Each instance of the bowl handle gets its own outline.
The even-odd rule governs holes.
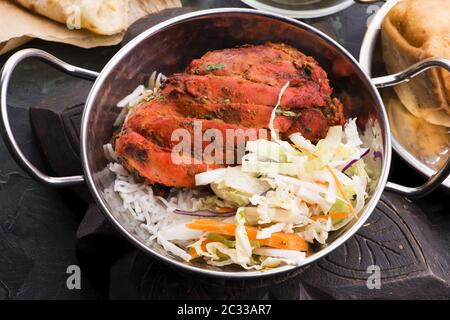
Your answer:
[[[17,164],[32,177],[36,180],[47,185],[55,187],[63,187],[80,184],[84,182],[84,177],[80,175],[78,176],[54,177],[48,175],[42,172],[31,163],[25,156],[19,147],[13,133],[10,125],[10,121],[8,117],[7,102],[7,92],[10,78],[16,66],[23,60],[29,58],[37,58],[63,72],[83,79],[94,81],[97,77],[99,73],[74,66],[64,62],[42,50],[34,49],[24,49],[13,54],[4,65],[1,71],[0,86],[0,131],[7,147]]]
[[[407,82],[419,74],[431,68],[436,67],[441,67],[445,69],[450,72],[450,60],[443,58],[429,58],[421,61],[398,73],[390,75],[375,78],[371,78],[373,83],[379,89],[396,85],[405,82]]]
[[[412,199],[416,199],[424,197],[430,193],[435,189],[441,185],[445,179],[449,176],[450,172],[450,156],[443,167],[424,184],[418,187],[408,187],[391,182],[387,182],[385,189],[401,195]]]
[[[441,67],[450,72],[450,60],[443,58],[428,58],[417,63],[402,72],[372,79],[373,82],[377,88],[384,88],[408,81],[417,75],[433,67]],[[428,194],[441,184],[450,174],[450,157],[441,169],[424,184],[421,186],[413,188],[404,186],[389,182],[386,184],[386,189],[411,198],[418,198],[426,196]]]

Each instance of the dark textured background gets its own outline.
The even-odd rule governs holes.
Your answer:
[[[0,299],[57,299],[106,298],[108,289],[100,287],[93,277],[88,277],[83,272],[82,290],[68,290],[66,286],[66,270],[69,265],[80,263],[76,250],[76,231],[86,209],[86,204],[69,191],[52,189],[36,183],[20,170],[10,156],[2,141],[0,143]],[[85,82],[66,76],[37,61],[26,61],[17,68],[10,87],[9,98],[10,113],[17,139],[30,160],[46,170],[30,128],[28,108],[40,100],[53,95],[68,94],[86,86]],[[395,200],[403,206],[406,213],[411,212],[411,220],[407,223],[416,223],[419,219],[418,229],[430,234],[435,238],[431,243],[450,252],[450,224],[448,202],[448,194],[438,191],[425,199],[412,203],[407,200]],[[333,37],[357,57],[362,38],[366,29],[367,20],[373,12],[370,6],[354,5],[342,12],[325,18],[305,20]],[[87,50],[60,44],[35,40],[24,46],[43,49],[72,64],[94,70],[99,71],[121,46],[99,48]],[[390,179],[412,185],[424,180],[395,156]],[[183,1],[191,10],[219,6],[244,6],[238,1],[202,1]],[[291,296],[285,283],[280,283],[271,289],[268,297],[299,298],[298,287]],[[135,292],[141,290],[139,281],[131,279],[132,275],[124,273],[125,267],[120,267],[121,260],[113,268],[119,268],[119,277],[125,285],[135,285],[129,292]],[[173,298],[172,291],[162,289],[168,278],[156,278],[155,283],[162,286],[154,290],[160,290],[161,297]],[[258,298],[251,291],[245,290],[234,295],[241,298]],[[222,297],[212,290],[197,294],[197,297]],[[133,259],[145,259],[138,253],[134,253]],[[10,54],[0,57],[1,66]],[[189,280],[181,286],[189,290]],[[95,263],[101,264],[105,261],[98,259]],[[185,297],[183,291],[178,291],[181,297]],[[386,292],[385,297],[395,297]],[[157,265],[156,270],[166,267]],[[115,286],[120,285],[120,281],[115,281]],[[105,279],[109,278],[109,274],[105,274]],[[174,271],[174,278],[178,277]]]

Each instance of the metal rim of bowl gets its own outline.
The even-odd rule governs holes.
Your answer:
[[[372,59],[375,46],[380,34],[381,26],[383,20],[388,13],[400,0],[390,0],[382,6],[378,12],[376,13],[368,27],[361,46],[359,58],[359,63],[363,70],[367,73],[369,77],[372,76]],[[424,176],[429,178],[437,172],[418,159],[410,152],[396,139],[394,135],[392,135],[392,145],[397,154],[409,164],[413,168]],[[450,190],[450,176],[441,184],[449,190]]]
[[[354,4],[354,0],[344,0],[331,6],[326,8],[305,10],[292,10],[280,8],[272,5],[263,3],[257,0],[240,0],[244,3],[256,9],[262,10],[282,15],[293,18],[301,18],[305,19],[322,17],[330,15],[336,13],[345,9]]]
[[[147,246],[135,236],[125,229],[109,211],[106,203],[95,186],[92,171],[88,164],[87,148],[89,137],[87,124],[99,89],[107,77],[121,59],[124,56],[138,44],[159,31],[188,19],[217,14],[245,14],[263,16],[298,26],[319,36],[337,48],[361,73],[371,88],[379,105],[383,106],[382,99],[371,80],[361,68],[355,58],[339,44],[324,33],[302,22],[276,14],[251,9],[225,8],[211,9],[185,14],[165,21],[147,30],[132,40],[116,53],[103,69],[93,85],[86,101],[86,105],[83,115],[80,139],[81,143],[81,160],[87,184],[96,202],[110,221],[128,240],[148,254],[171,266],[177,267],[182,270],[192,273],[200,274],[204,276],[242,279],[247,278],[257,278],[271,276],[295,270],[318,260],[334,250],[345,242],[359,230],[370,216],[379,200],[387,182],[388,174],[390,169],[392,149],[391,144],[391,137],[387,115],[383,107],[380,111],[382,124],[385,128],[384,135],[384,158],[377,187],[359,219],[348,230],[327,246],[304,260],[301,265],[279,267],[265,271],[245,271],[233,272],[219,271],[199,268],[160,254]]]

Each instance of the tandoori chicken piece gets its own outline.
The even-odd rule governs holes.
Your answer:
[[[230,103],[212,104],[208,103],[204,104],[198,103],[176,103],[174,106],[178,113],[187,117],[194,117],[204,119],[220,119],[225,122],[239,125],[248,128],[268,128],[268,126],[273,107],[252,104],[234,103]],[[274,123],[274,127],[281,132],[288,131],[294,120],[291,118],[283,116],[276,116]]]
[[[223,137],[227,137],[227,130],[235,132],[240,128],[243,132],[249,128],[254,129],[255,135],[246,137],[238,141],[242,143],[252,139],[267,137],[271,136],[265,131],[263,137],[258,135],[258,130],[263,128],[267,130],[273,108],[266,106],[243,104],[201,104],[197,103],[183,104],[179,100],[162,102],[157,99],[142,106],[130,116],[124,127],[138,132],[159,145],[171,148],[178,143],[179,136],[173,134],[178,128],[185,129],[194,140],[194,127],[199,126],[199,133],[204,134],[207,130],[214,129],[218,130]],[[315,142],[326,135],[328,125],[326,116],[317,109],[304,109],[289,116],[283,116],[283,112],[275,118],[274,126],[281,134],[286,133],[300,132],[308,139]],[[212,141],[206,140],[201,142],[203,149]],[[239,144],[235,135],[234,146]],[[224,153],[226,151],[224,143]]]
[[[200,119],[176,116],[172,115],[168,116],[157,110],[149,108],[145,108],[138,111],[131,116],[124,126],[124,130],[127,129],[138,133],[147,139],[160,146],[165,148],[172,149],[181,143],[188,143],[188,148],[183,146],[183,150],[187,151],[194,157],[202,160],[203,152],[212,142],[216,142],[217,146],[211,154],[211,158],[223,159],[228,150],[233,150],[240,147],[245,147],[245,143],[250,140],[254,140],[260,138],[267,138],[271,135],[266,130],[255,128],[255,130],[248,130],[249,128],[242,127],[235,124],[225,122],[220,119]],[[225,139],[229,142],[231,144],[225,144]],[[236,151],[232,151],[234,155]]]
[[[123,131],[115,140],[115,151],[122,159],[122,163],[126,169],[133,173],[136,173],[140,176],[145,179],[148,184],[161,184],[166,186],[189,187],[195,187],[195,174],[213,169],[220,168],[222,165],[210,165],[203,163],[196,163],[192,157],[180,155],[177,159],[171,149],[158,146],[150,140],[135,132],[131,132]]]
[[[265,84],[272,86],[281,87],[288,81],[290,81],[290,86],[294,87],[301,86],[307,83],[315,83],[320,93],[326,96],[330,96],[332,92],[326,73],[313,58],[305,55],[292,47],[285,44],[273,43],[268,43],[264,45],[246,46],[236,48],[212,51],[205,54],[202,58],[193,60],[185,71],[190,74],[201,75],[212,74],[218,76],[236,76],[249,81]]]
[[[325,137],[330,126],[344,124],[343,104],[337,99],[331,97],[332,91],[326,73],[313,58],[306,56],[294,48],[283,44],[269,43],[263,45],[213,51],[209,52],[199,59],[193,60],[184,73],[174,74],[167,79],[157,97],[136,107],[128,117],[115,141],[115,152],[128,170],[141,176],[150,184],[159,184],[178,187],[195,187],[195,174],[211,169],[221,167],[231,151],[233,155],[231,163],[225,161],[226,165],[235,165],[242,156],[238,151],[249,140],[260,138],[271,138],[268,130],[270,118],[282,86],[289,80],[290,84],[284,93],[274,121],[274,126],[279,132],[281,138],[287,139],[290,134],[299,132],[314,143]],[[212,130],[222,135],[224,140],[221,148],[214,149],[214,157],[206,159],[202,151],[209,147],[212,142],[217,143],[216,137],[204,140],[204,134]],[[188,149],[179,149],[180,135],[174,134],[177,129],[183,129],[191,144]],[[226,140],[228,131],[233,131],[231,147]],[[246,130],[252,130],[256,133],[264,133],[263,137],[256,135],[246,135]],[[236,132],[244,132],[243,139],[238,139]],[[202,147],[198,153],[197,146]]]
[[[184,103],[177,99],[162,102],[155,100],[142,105],[134,112],[130,116],[124,127],[130,126],[131,122],[135,127],[146,118],[155,116],[180,117],[191,118],[201,120],[220,120],[226,123],[236,125],[247,128],[267,128],[273,108],[274,107],[250,104],[233,103],[225,104],[203,104],[194,102],[190,103]],[[291,118],[283,116],[276,116],[274,124],[275,128],[283,132],[289,129],[294,120]]]
[[[163,96],[173,99],[186,99],[192,101],[203,103],[239,103],[263,105],[272,107],[276,105],[280,91],[280,87],[275,87],[253,82],[232,76],[224,76],[206,75],[202,76],[181,74],[175,74],[167,80],[163,92]],[[288,87],[284,94],[281,103],[281,107],[292,109],[312,108],[326,106],[328,101],[330,100],[329,96],[321,94],[314,83],[308,82],[299,87]]]

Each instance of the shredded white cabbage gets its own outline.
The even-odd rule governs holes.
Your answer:
[[[287,250],[268,248],[258,248],[253,251],[253,253],[259,255],[274,258],[282,258],[290,261],[291,263],[288,264],[298,264],[302,262],[306,257],[306,253],[293,250]]]
[[[332,230],[332,226],[333,226],[331,217],[327,220],[319,219],[307,225],[304,231],[299,234],[307,241],[311,243],[315,240],[321,244],[325,244],[328,237],[328,233]]]
[[[261,229],[257,233],[256,239],[266,239],[271,237],[272,235],[272,233],[279,232],[283,231],[286,227],[286,223],[275,223],[269,227]]]
[[[197,186],[208,185],[212,183],[216,182],[224,178],[225,175],[227,171],[228,170],[224,168],[220,168],[218,169],[212,170],[197,174],[195,177],[195,182]]]
[[[351,119],[344,128],[337,126],[330,128],[326,137],[314,145],[299,133],[291,134],[290,139],[297,149],[287,142],[279,140],[274,131],[271,141],[261,139],[248,142],[246,146],[247,154],[243,157],[242,166],[217,170],[199,175],[199,181],[203,184],[209,182],[216,195],[229,203],[233,203],[239,207],[238,213],[245,206],[245,220],[249,225],[264,226],[257,231],[256,240],[271,238],[273,233],[281,232],[296,233],[309,243],[317,242],[325,245],[330,232],[341,228],[351,221],[364,207],[369,178],[361,156],[367,152],[359,136],[355,119]],[[251,245],[244,228],[242,215],[236,214],[236,253],[228,262],[244,265],[248,268],[256,268],[251,262],[252,254],[264,256],[258,267],[270,267],[281,264],[295,264],[304,259],[298,255],[296,260],[291,257],[276,255],[273,250],[258,248],[251,251]],[[333,213],[345,218],[334,219]],[[346,165],[348,168],[345,173],[341,171]]]
[[[235,233],[236,243],[235,245],[236,249],[236,263],[241,265],[245,265],[249,263],[252,255],[252,247],[245,228],[245,219],[243,214],[244,210],[239,208],[236,214],[236,229]]]
[[[157,239],[158,243],[162,245],[165,250],[187,261],[191,260],[192,257],[184,250],[167,240],[160,234],[158,234]]]
[[[237,167],[227,167],[224,172],[224,174],[219,175],[218,179],[210,183],[211,188],[217,196],[223,199],[228,203],[235,207],[246,206],[249,202],[250,197],[256,194],[260,194],[266,191],[270,187],[266,181],[259,179],[248,173],[242,172],[241,167]]]

